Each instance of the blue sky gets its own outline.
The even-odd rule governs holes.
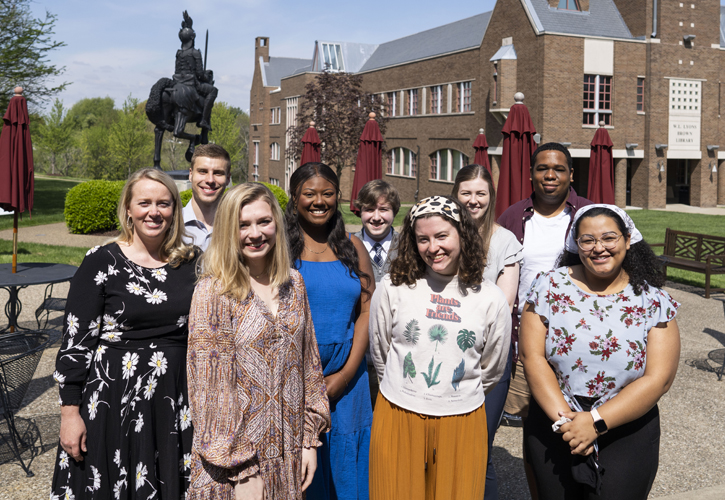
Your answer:
[[[314,41],[320,39],[372,43],[381,43],[491,10],[496,0],[459,0],[453,4],[436,0],[396,1],[366,0],[362,2],[337,1],[243,0],[207,0],[203,2],[186,0],[32,0],[32,9],[37,18],[47,10],[57,15],[55,38],[68,44],[50,55],[51,63],[67,68],[61,80],[73,82],[59,97],[67,108],[84,97],[113,97],[119,107],[129,94],[141,99],[147,98],[150,88],[160,77],[172,77],[176,50],[181,46],[178,37],[183,10],[189,10],[197,35],[196,46],[203,51],[205,30],[209,29],[208,69],[213,69],[219,93],[218,99],[248,111],[251,83],[254,67],[254,40],[256,36],[270,36],[270,56],[311,58]]]

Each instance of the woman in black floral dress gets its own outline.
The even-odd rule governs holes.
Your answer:
[[[63,339],[57,358],[54,376],[60,387],[61,420],[60,443],[50,499],[183,499],[188,484],[192,431],[187,391],[185,362],[188,332],[187,319],[195,281],[196,248],[182,244],[183,225],[182,208],[177,188],[168,174],[152,169],[142,169],[133,174],[123,189],[118,211],[123,233],[111,244],[90,249],[72,281],[66,309]]]

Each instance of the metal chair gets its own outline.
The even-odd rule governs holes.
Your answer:
[[[8,445],[28,477],[35,476],[21,458],[21,453],[34,444],[25,441],[18,431],[15,424],[15,415],[20,408],[28,387],[43,353],[44,349],[57,338],[52,332],[39,330],[0,335],[0,412],[7,423],[9,430],[9,436],[0,434],[0,438]]]

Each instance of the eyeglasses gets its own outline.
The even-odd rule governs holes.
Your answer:
[[[586,252],[592,251],[598,242],[602,243],[602,247],[608,250],[615,248],[618,242],[623,235],[622,234],[608,233],[597,239],[590,235],[584,235],[576,240],[580,249]]]

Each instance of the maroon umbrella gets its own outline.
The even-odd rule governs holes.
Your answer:
[[[29,130],[29,123],[26,100],[22,95],[22,87],[15,87],[15,94],[11,99],[6,113],[3,118],[3,127],[0,136],[0,208],[7,211],[14,211],[12,273],[17,271],[17,238],[18,214],[23,212],[32,210],[34,185],[32,145]]]
[[[600,128],[597,130],[591,143],[591,152],[590,156],[587,198],[594,203],[614,204],[614,170],[612,149],[613,144],[607,131],[604,127],[604,122],[600,122]]]
[[[360,141],[351,195],[350,208],[353,213],[358,214],[358,209],[352,205],[360,189],[369,181],[382,178],[382,159],[381,155],[383,138],[378,125],[375,119],[375,113],[371,112],[364,128]]]
[[[321,159],[320,152],[320,148],[321,142],[318,134],[315,128],[314,129],[315,122],[311,121],[309,126],[302,139],[303,147],[300,163],[300,165],[311,162],[319,163]]]
[[[475,154],[474,163],[483,166],[488,170],[489,174],[491,173],[491,169],[487,150],[489,146],[486,139],[483,128],[481,128],[477,137],[476,138],[473,146],[475,150]]]
[[[516,102],[510,109],[509,114],[502,130],[504,138],[503,143],[503,150],[496,196],[496,215],[497,219],[510,206],[530,196],[532,189],[530,178],[530,158],[536,147],[533,137],[535,130],[528,109],[523,103],[524,95],[518,91],[514,97]]]

